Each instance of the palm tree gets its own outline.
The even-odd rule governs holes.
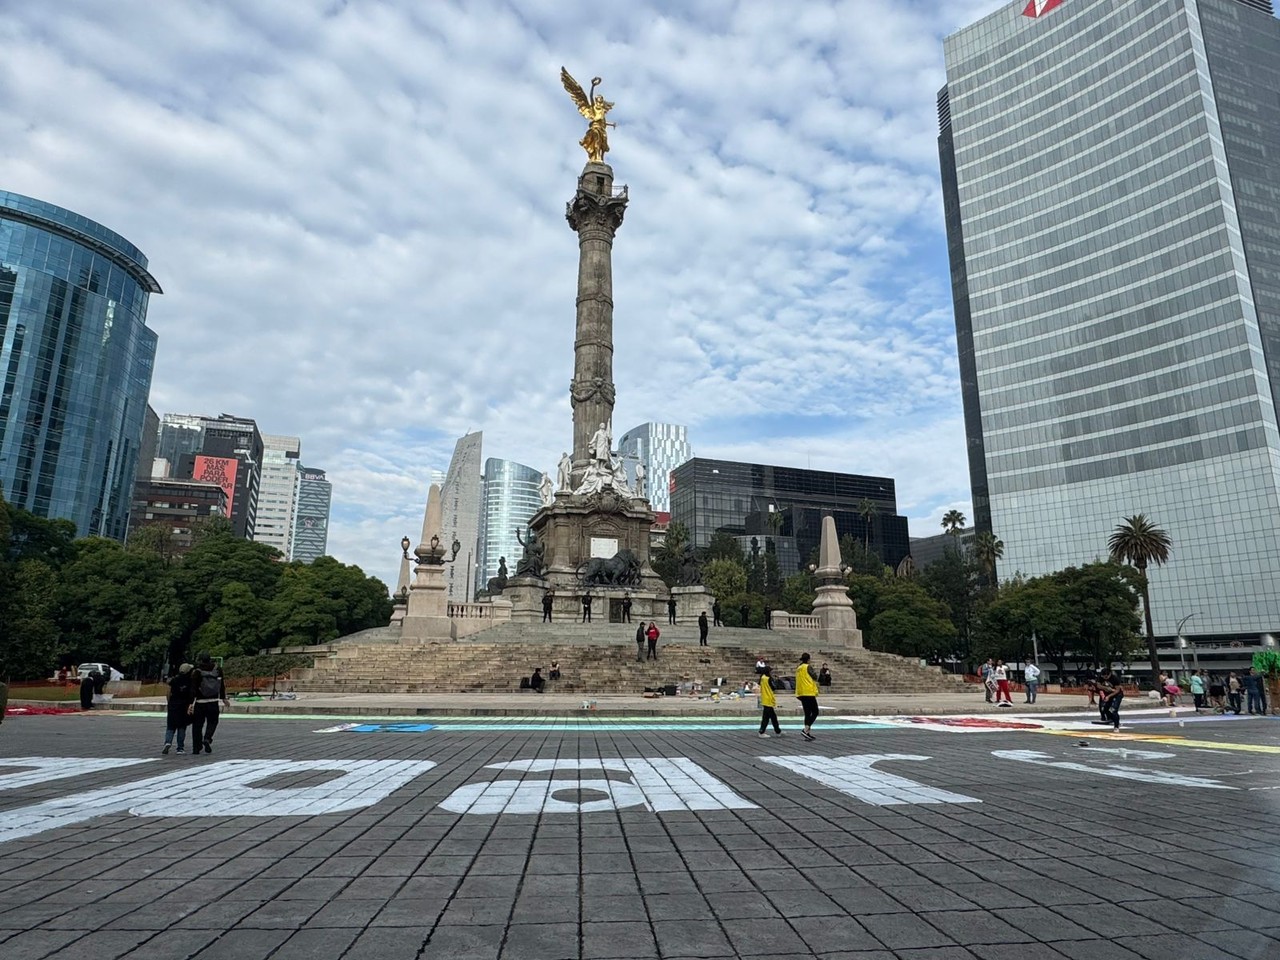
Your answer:
[[[964,514],[955,509],[950,509],[943,517],[941,521],[941,525],[948,534],[957,535],[965,525],[966,521]]]
[[[1003,557],[1004,543],[989,531],[982,531],[975,536],[973,547],[973,556],[988,576],[993,587],[996,581],[996,562]]]
[[[864,551],[869,554],[869,540],[873,518],[879,514],[879,508],[877,504],[864,496],[855,506],[855,512],[862,516],[866,525],[864,540]]]
[[[1163,565],[1168,559],[1172,548],[1172,540],[1165,531],[1157,527],[1142,514],[1136,514],[1117,526],[1108,542],[1111,559],[1117,562],[1127,563],[1137,569],[1144,610],[1148,649],[1153,677],[1158,677],[1160,670],[1159,658],[1155,643],[1146,572],[1149,564]]]

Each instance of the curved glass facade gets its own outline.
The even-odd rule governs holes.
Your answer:
[[[72,519],[80,536],[100,535],[123,540],[127,531],[132,488],[147,405],[157,337],[145,324],[149,294],[162,292],[140,251],[121,236],[76,213],[30,198],[0,190],[0,484],[7,501],[42,517]]]
[[[518,527],[523,533],[525,526],[542,505],[540,491],[542,472],[517,462],[496,458],[487,458],[484,468],[476,581],[476,590],[484,589],[489,578],[497,576],[499,559],[505,557],[509,575],[514,577],[517,562],[523,553],[515,532]]]

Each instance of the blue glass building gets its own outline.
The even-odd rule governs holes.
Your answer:
[[[32,198],[0,191],[0,487],[8,501],[41,517],[72,519],[80,536],[99,535],[123,540],[127,532],[132,489],[146,412],[157,338],[144,324],[150,294],[162,292],[140,251],[119,235],[78,214]]]

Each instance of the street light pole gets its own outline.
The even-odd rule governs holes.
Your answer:
[[[1183,672],[1185,675],[1185,655],[1183,652],[1188,643],[1183,636],[1183,627],[1187,621],[1197,616],[1199,612],[1194,612],[1183,617],[1179,622],[1176,629],[1177,639],[1182,667]],[[1196,672],[1199,673],[1198,658],[1198,651],[1194,644],[1191,645],[1193,656],[1193,665]]]

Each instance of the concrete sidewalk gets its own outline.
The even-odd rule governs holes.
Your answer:
[[[734,700],[723,698],[717,701],[686,696],[647,699],[639,695],[602,695],[586,699],[569,695],[522,693],[498,694],[446,694],[432,695],[299,693],[297,700],[232,701],[229,714],[356,716],[527,716],[531,717],[636,716],[760,716],[754,695]],[[853,695],[822,697],[819,702],[824,714],[863,715],[910,715],[1055,713],[1094,710],[1080,694],[1041,695],[1033,706],[1016,699],[1013,708],[999,708],[985,702],[980,689],[970,692],[914,695]],[[94,710],[119,711],[163,711],[163,698],[116,699]],[[1126,699],[1124,713],[1161,709],[1156,703],[1138,698]],[[799,711],[799,705],[793,696],[778,694],[780,716]]]

